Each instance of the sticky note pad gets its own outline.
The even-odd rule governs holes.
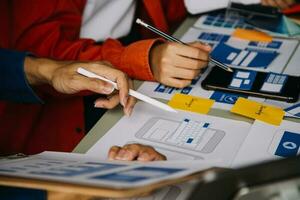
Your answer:
[[[168,105],[174,108],[184,110],[203,114],[207,114],[209,111],[214,102],[214,100],[196,97],[194,96],[176,93],[168,103]]]
[[[242,39],[253,41],[260,42],[264,42],[268,43],[272,42],[273,37],[268,34],[260,31],[254,30],[245,29],[237,28],[232,34],[233,37],[236,37]]]
[[[281,122],[285,113],[282,109],[274,106],[264,104],[254,101],[240,97],[236,102],[233,107],[232,106],[231,112],[238,114],[255,119],[274,125],[280,125]]]

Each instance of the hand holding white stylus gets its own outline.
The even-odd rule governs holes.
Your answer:
[[[167,111],[177,113],[177,111],[169,106],[165,104],[147,96],[135,91],[131,89],[129,91],[129,95],[130,95],[138,99],[148,103],[152,105]],[[96,78],[112,84],[112,85],[114,89],[118,89],[117,83],[114,82],[110,80],[96,74],[80,67],[77,70],[78,73],[87,77],[92,78]]]

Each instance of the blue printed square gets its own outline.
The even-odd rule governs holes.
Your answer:
[[[229,86],[227,87],[231,88],[243,90],[251,90],[253,84],[255,80],[257,72],[256,71],[252,71],[236,70],[234,74],[231,82]]]
[[[300,134],[287,131],[285,131],[283,135],[275,152],[275,155],[282,157],[288,157],[297,156],[299,150],[300,144]]]
[[[215,100],[216,102],[230,104],[232,105],[235,104],[235,103],[239,97],[242,97],[247,98],[247,95],[237,94],[230,93],[226,93],[218,91],[215,91],[210,98],[211,99]]]

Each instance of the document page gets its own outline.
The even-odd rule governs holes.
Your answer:
[[[168,160],[200,160],[214,163],[218,166],[230,167],[235,156],[247,135],[251,126],[249,123],[200,114],[196,114],[188,112],[180,111],[176,114],[164,111],[142,102],[138,102],[134,109],[133,114],[129,117],[125,116],[114,125],[87,153],[87,155],[97,156],[101,159],[106,159],[109,150],[111,146],[116,145],[122,146],[131,143],[140,143],[153,146],[158,151],[167,156]]]
[[[233,164],[234,167],[237,167],[256,163],[269,160],[290,157],[295,156],[300,153],[300,124],[295,122],[287,121],[283,121],[280,126],[273,126],[256,120],[252,126],[250,131],[236,157]]]

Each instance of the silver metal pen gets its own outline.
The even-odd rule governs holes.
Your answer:
[[[138,18],[136,21],[136,23],[141,25],[155,33],[170,41],[179,43],[184,45],[188,45],[180,40],[165,33],[150,25],[144,22],[140,19]],[[217,66],[229,72],[233,72],[233,70],[228,66],[227,65],[220,62],[215,59],[210,57],[209,60]]]

